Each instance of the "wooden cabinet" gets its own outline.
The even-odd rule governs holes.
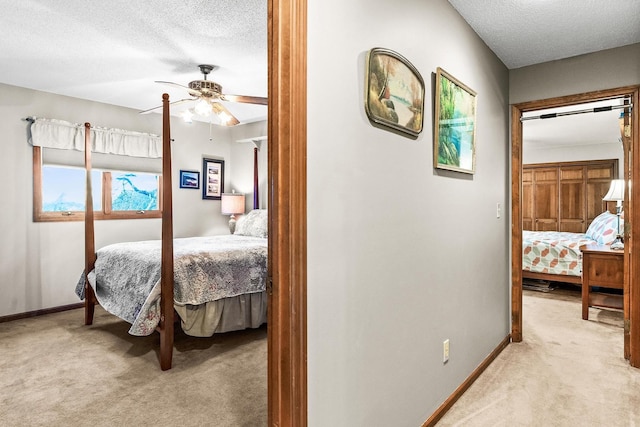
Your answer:
[[[619,309],[623,309],[623,295],[606,294],[592,291],[592,286],[622,290],[624,286],[624,250],[613,250],[608,246],[591,244],[579,247],[583,255],[582,288],[582,318],[588,321],[588,310],[589,306],[605,307]]]
[[[618,172],[617,159],[592,161],[552,163],[523,165],[522,211],[523,215],[523,230],[550,231],[585,232],[592,220],[606,208],[602,200],[609,187],[611,180],[617,178]]]

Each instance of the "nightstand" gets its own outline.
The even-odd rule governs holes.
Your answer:
[[[624,283],[624,250],[611,250],[609,246],[601,245],[589,244],[580,247],[582,254],[582,318],[588,321],[588,310],[590,306],[603,307],[619,309],[623,310],[623,295],[616,295],[592,292],[591,287],[595,286],[599,287],[615,289],[623,289]]]

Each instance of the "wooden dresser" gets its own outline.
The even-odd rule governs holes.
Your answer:
[[[589,309],[590,306],[614,308],[623,310],[623,295],[617,295],[601,293],[592,291],[591,287],[600,287],[614,289],[623,289],[624,281],[624,250],[611,250],[609,246],[591,244],[579,247],[582,253],[582,318],[588,321]]]

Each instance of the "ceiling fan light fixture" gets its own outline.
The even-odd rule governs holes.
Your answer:
[[[217,115],[222,125],[228,125],[233,119],[233,117],[229,114],[225,112],[218,112]]]
[[[203,76],[202,80],[195,80],[190,82],[187,86],[169,81],[156,81],[156,83],[166,84],[172,86],[186,89],[191,97],[171,102],[170,105],[173,105],[186,102],[196,102],[194,108],[189,109],[189,112],[184,112],[180,114],[185,122],[191,123],[194,115],[205,117],[211,117],[213,112],[216,116],[216,121],[225,126],[234,126],[240,124],[240,121],[230,112],[226,108],[220,101],[244,103],[247,104],[268,105],[267,98],[253,96],[235,95],[226,95],[222,93],[222,86],[214,81],[207,80],[207,76],[218,67],[206,64],[202,64],[198,66]],[[159,106],[147,110],[141,111],[140,114],[145,114],[163,108]]]
[[[193,116],[194,114],[189,108],[181,113],[181,116],[184,122],[187,123],[193,123]]]
[[[196,104],[194,108],[195,112],[199,115],[203,116],[207,116],[211,114],[213,110],[212,106],[211,105],[208,101],[204,99],[200,99]]]

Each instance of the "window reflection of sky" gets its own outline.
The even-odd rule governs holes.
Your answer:
[[[43,211],[47,212],[60,211],[83,211],[85,206],[85,170],[81,168],[53,165],[43,165],[42,175],[43,203]],[[150,173],[112,172],[112,201],[114,210],[143,210],[158,209],[158,199],[159,175]],[[102,210],[102,171],[94,169],[92,173],[92,187],[94,210]]]
[[[158,196],[159,180],[157,175],[145,173],[117,172],[112,172],[112,201],[114,210],[153,210],[158,209]]]
[[[54,211],[69,210],[69,206],[76,206],[78,210],[84,210],[85,202],[85,169],[59,166],[44,165],[42,171],[42,183],[43,211]],[[92,173],[92,184],[93,204],[95,210],[101,210],[101,172],[94,170]]]

